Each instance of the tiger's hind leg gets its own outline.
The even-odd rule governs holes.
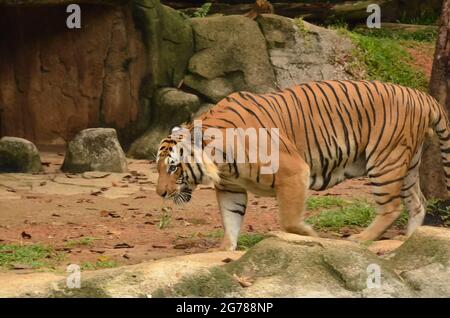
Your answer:
[[[409,237],[416,229],[418,226],[422,225],[426,212],[424,203],[426,202],[425,198],[422,193],[420,188],[419,175],[419,171],[421,151],[420,151],[414,156],[413,163],[409,169],[402,188],[402,192],[401,192],[404,204],[407,210],[409,215],[406,235]]]
[[[382,166],[382,169],[373,168],[369,175],[370,181],[373,187],[372,193],[374,195],[377,206],[377,215],[371,224],[363,231],[361,233],[350,236],[349,240],[364,241],[368,241],[375,240],[381,236],[394,222],[399,217],[402,212],[401,191],[408,166],[403,158],[398,159],[388,164]]]
[[[216,189],[216,193],[217,199],[221,213],[224,229],[224,236],[220,248],[221,250],[234,251],[236,248],[239,234],[246,209],[247,201],[247,192],[232,192],[225,190]]]
[[[277,178],[277,182],[275,188],[276,196],[279,207],[280,224],[283,230],[287,232],[296,234],[316,237],[318,236],[311,226],[304,222],[304,216],[306,197],[309,186],[309,168],[303,159],[299,159],[300,163],[298,164],[299,168],[292,169],[298,173],[292,174],[285,174],[281,177]]]

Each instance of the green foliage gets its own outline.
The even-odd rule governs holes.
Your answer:
[[[53,266],[53,262],[61,260],[61,256],[53,251],[50,247],[38,244],[23,245],[11,244],[0,244],[0,267],[11,268],[18,264],[32,267],[33,268],[49,267]]]
[[[376,208],[370,203],[363,200],[357,200],[352,202],[347,203],[336,209],[325,211],[317,215],[310,216],[307,220],[307,222],[313,225],[317,230],[326,230],[337,231],[344,227],[350,228],[363,227],[367,227],[373,220],[376,214]],[[407,221],[407,214],[403,213],[395,224],[398,225],[404,225]]]
[[[170,225],[171,217],[170,215],[171,209],[166,208],[162,208],[160,215],[159,223],[158,225],[159,229],[164,229],[168,227]]]
[[[74,240],[70,240],[66,242],[65,246],[71,248],[71,247],[88,246],[92,245],[95,240],[97,240],[97,238],[91,237],[84,237]]]
[[[432,199],[427,202],[427,214],[432,217],[433,217],[439,221],[441,221],[437,223],[442,223],[445,227],[450,227],[450,206],[448,200],[447,202],[435,199]]]
[[[337,207],[335,206],[341,207],[347,203],[345,200],[339,197],[333,196],[312,196],[307,199],[306,207],[307,205],[307,210],[326,209],[328,209],[332,207]]]
[[[256,233],[249,233],[247,234],[241,234],[238,239],[237,249],[240,250],[247,250],[255,245],[264,239],[266,237],[262,234]]]
[[[202,18],[207,16],[211,8],[212,4],[213,3],[206,2],[208,3],[205,3],[193,13],[193,17],[198,17]]]
[[[116,261],[112,260],[100,260],[94,263],[90,262],[84,262],[81,266],[81,270],[94,270],[99,269],[112,268],[117,266],[118,265]]]
[[[424,42],[434,42],[436,41],[438,29],[435,27],[429,27],[419,28],[413,31],[401,30],[402,29],[395,30],[387,28],[373,29],[363,27],[353,30],[359,34],[379,38],[384,38],[402,41],[402,40]]]
[[[294,19],[294,22],[298,28],[300,33],[304,36],[308,33],[308,31],[305,26],[303,18],[299,17]]]
[[[439,13],[436,12],[432,12],[428,10],[429,11],[422,11],[420,15],[416,17],[407,18],[405,15],[396,22],[407,24],[424,25],[436,25],[439,18]]]
[[[369,79],[398,84],[413,88],[420,89],[426,91],[428,86],[427,80],[423,72],[415,69],[410,65],[411,61],[411,57],[405,49],[400,45],[398,41],[391,38],[382,38],[364,35],[352,32],[348,32],[349,36],[358,46],[361,50],[360,58],[366,66]]]

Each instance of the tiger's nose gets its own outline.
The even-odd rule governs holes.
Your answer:
[[[165,191],[159,195],[164,198],[165,196],[166,198],[167,192],[168,191]]]

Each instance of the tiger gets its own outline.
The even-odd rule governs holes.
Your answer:
[[[371,224],[359,233],[349,236],[350,240],[362,242],[376,240],[392,225],[402,212],[402,201],[408,212],[406,237],[410,236],[424,220],[426,202],[419,185],[419,167],[425,138],[435,132],[439,137],[441,154],[446,180],[447,191],[450,190],[450,131],[446,111],[433,97],[422,91],[394,84],[375,81],[329,80],[305,82],[277,92],[258,94],[244,91],[232,93],[198,118],[202,123],[201,131],[213,127],[222,131],[229,128],[276,128],[278,132],[278,170],[271,173],[261,173],[261,162],[237,162],[234,153],[228,154],[230,161],[218,162],[204,151],[209,141],[204,140],[196,146],[206,161],[192,163],[181,160],[182,156],[193,157],[195,151],[183,155],[179,136],[175,138],[173,132],[182,128],[191,133],[194,128],[192,122],[173,129],[168,137],[163,139],[158,150],[156,163],[158,175],[156,190],[161,197],[180,203],[189,202],[194,189],[201,184],[213,184],[223,222],[224,236],[220,246],[221,250],[235,250],[241,226],[246,211],[248,191],[260,196],[276,197],[278,205],[280,226],[285,232],[318,237],[313,227],[305,222],[305,202],[309,190],[325,190],[347,179],[366,176],[378,211]],[[245,151],[249,151],[249,145],[245,144]]]

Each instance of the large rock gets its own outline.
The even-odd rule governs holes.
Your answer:
[[[63,165],[61,169],[66,172],[78,173],[88,171],[127,172],[127,163],[125,155],[119,143],[115,129],[109,128],[90,128],[82,131],[68,144]]]
[[[183,278],[179,283],[159,290],[156,296],[251,297],[450,297],[450,230],[442,228],[421,227],[400,248],[380,258],[363,246],[352,242],[299,236],[285,233],[276,233],[276,237],[264,240],[251,249],[237,261],[218,267],[211,268],[208,272]],[[380,285],[372,280],[370,276],[377,267],[380,269]],[[241,287],[242,282],[251,283],[245,288]]]
[[[169,134],[171,127],[190,121],[200,107],[201,103],[200,99],[197,95],[191,94],[175,88],[161,88],[155,92],[153,100],[154,113],[153,114],[157,121],[152,121],[151,127],[139,138],[132,144],[128,152],[129,157],[141,159],[153,159],[157,148],[161,140]]]
[[[33,173],[42,171],[42,167],[39,152],[35,145],[31,142],[25,139],[14,137],[4,137],[0,139],[0,172]]]
[[[183,83],[207,98],[212,102],[217,102],[232,92],[244,90],[260,93],[271,91],[275,86],[275,77],[268,56],[265,40],[256,22],[243,16],[225,16],[221,17],[195,18],[190,20],[194,31],[195,53],[189,61],[188,72]]]
[[[94,5],[80,4],[82,12],[81,29],[72,30],[65,27],[65,7],[50,4],[67,2],[58,0],[24,1],[20,3],[28,3],[36,7],[0,7],[0,28],[10,30],[3,34],[0,43],[0,120],[3,134],[22,137],[39,144],[62,144],[71,139],[82,129],[99,126],[111,126],[116,128],[122,141],[130,141],[147,129],[148,121],[146,115],[148,107],[141,92],[141,85],[143,78],[147,77],[150,71],[148,58],[140,30],[136,28],[131,11],[131,5]],[[110,3],[120,1],[106,1]]]
[[[370,251],[366,246],[349,241],[307,237],[284,233],[276,233],[259,243],[244,254],[237,252],[232,253],[224,252],[197,254],[171,258],[112,269],[82,273],[81,289],[67,289],[65,278],[56,275],[52,277],[43,273],[29,274],[26,278],[13,272],[0,275],[0,291],[0,297],[165,297],[169,296],[220,297],[398,297],[450,297],[450,229],[441,228],[421,227],[400,247],[392,252],[380,257]],[[378,268],[380,275],[379,282],[371,276]],[[228,258],[235,260],[225,265],[222,261]],[[13,284],[6,284],[9,280]]]
[[[147,49],[147,54],[150,65],[151,73],[146,89],[148,94],[152,94],[152,90],[162,86],[178,86],[185,75],[188,62],[194,51],[194,44],[192,28],[189,20],[182,17],[179,12],[169,7],[161,5],[158,0],[137,0],[133,2],[133,14],[138,26],[143,32],[143,41]]]
[[[271,63],[275,72],[278,88],[286,88],[302,82],[318,80],[343,79],[354,79],[362,75],[362,69],[357,69],[357,64],[353,62],[352,58],[355,48],[350,39],[340,34],[336,31],[316,26],[299,19],[295,20],[277,15],[268,14],[261,16],[257,20],[266,39]]]

